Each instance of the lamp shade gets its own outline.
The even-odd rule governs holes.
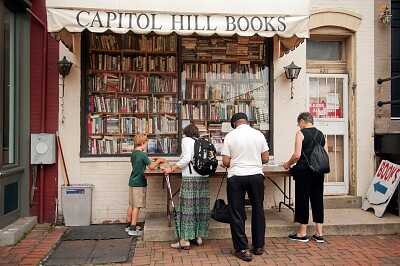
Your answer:
[[[72,63],[66,59],[65,55],[63,58],[63,59],[57,62],[58,69],[60,76],[61,74],[63,78],[69,74],[73,63]]]
[[[389,10],[387,6],[384,11],[384,12],[381,13],[379,17],[382,23],[386,24],[390,24],[391,23],[392,15],[391,15]]]
[[[297,79],[301,69],[302,68],[294,64],[294,62],[291,63],[291,64],[285,67],[284,68],[287,79],[291,79],[289,80],[293,81],[293,79]]]

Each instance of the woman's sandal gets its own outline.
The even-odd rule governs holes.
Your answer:
[[[171,244],[171,248],[177,249],[181,248],[182,249],[189,250],[190,248],[190,242],[185,240],[180,240],[180,244],[179,246],[179,242]]]

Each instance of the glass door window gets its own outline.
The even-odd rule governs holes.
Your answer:
[[[315,119],[334,119],[343,118],[343,78],[327,77],[310,77],[309,82],[309,112],[313,115]]]

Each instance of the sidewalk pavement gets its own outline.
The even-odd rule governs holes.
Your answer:
[[[235,258],[232,254],[232,240],[204,240],[203,246],[192,246],[190,250],[171,250],[169,242],[142,242],[138,241],[132,263],[111,265],[190,265],[194,266],[215,265],[221,266],[228,265],[349,265],[400,265],[400,235],[376,235],[374,236],[327,236],[325,243],[317,243],[311,239],[308,243],[293,242],[286,238],[266,238],[265,254],[258,256],[253,256],[253,260],[248,263]],[[15,246],[0,248],[0,265],[38,265],[42,259],[46,257],[65,231],[67,227],[52,227],[48,224],[37,224],[28,235]]]

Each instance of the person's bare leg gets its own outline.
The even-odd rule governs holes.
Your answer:
[[[132,218],[132,214],[133,208],[131,206],[128,208],[127,215],[127,223],[131,224]]]
[[[135,207],[135,208],[132,209],[131,222],[131,226],[136,226],[137,224],[137,222],[139,214],[140,208]]]
[[[322,230],[323,224],[321,223],[316,223],[316,230],[315,235],[318,236],[323,236]]]
[[[299,237],[303,237],[307,235],[307,224],[300,224],[298,234]]]

